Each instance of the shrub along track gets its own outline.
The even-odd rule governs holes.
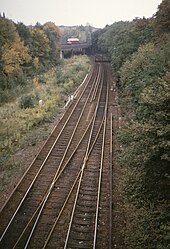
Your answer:
[[[37,248],[112,248],[112,138],[112,112],[113,92],[108,90],[111,88],[111,75],[109,63],[100,62],[95,64],[83,83],[75,94],[74,101],[70,102],[65,113],[53,131],[42,149],[18,184],[5,204],[2,208],[0,214],[0,248]]]

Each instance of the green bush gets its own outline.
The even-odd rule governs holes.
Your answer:
[[[21,97],[20,102],[20,108],[24,109],[29,108],[33,108],[37,100],[37,97],[36,96],[32,94],[27,94],[29,95],[25,95]]]
[[[0,88],[0,103],[1,105],[6,102],[9,101],[10,101],[10,94],[8,90],[1,90]]]

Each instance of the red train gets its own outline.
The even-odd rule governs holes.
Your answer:
[[[80,43],[79,38],[68,38],[67,40],[67,44],[71,45],[74,44],[79,44]]]

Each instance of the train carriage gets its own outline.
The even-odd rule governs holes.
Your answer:
[[[67,44],[70,45],[75,44],[79,44],[80,43],[79,38],[68,38],[67,40]]]

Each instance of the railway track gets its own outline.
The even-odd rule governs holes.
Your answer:
[[[40,152],[35,159],[16,187],[7,201],[0,211],[0,248],[7,249],[24,248],[54,248],[61,249],[71,248],[75,249],[80,248],[102,248],[112,248],[112,142],[112,107],[113,95],[110,90],[111,86],[111,76],[109,63],[100,62],[95,64],[76,93],[72,102],[70,102],[65,113],[56,126]]]

